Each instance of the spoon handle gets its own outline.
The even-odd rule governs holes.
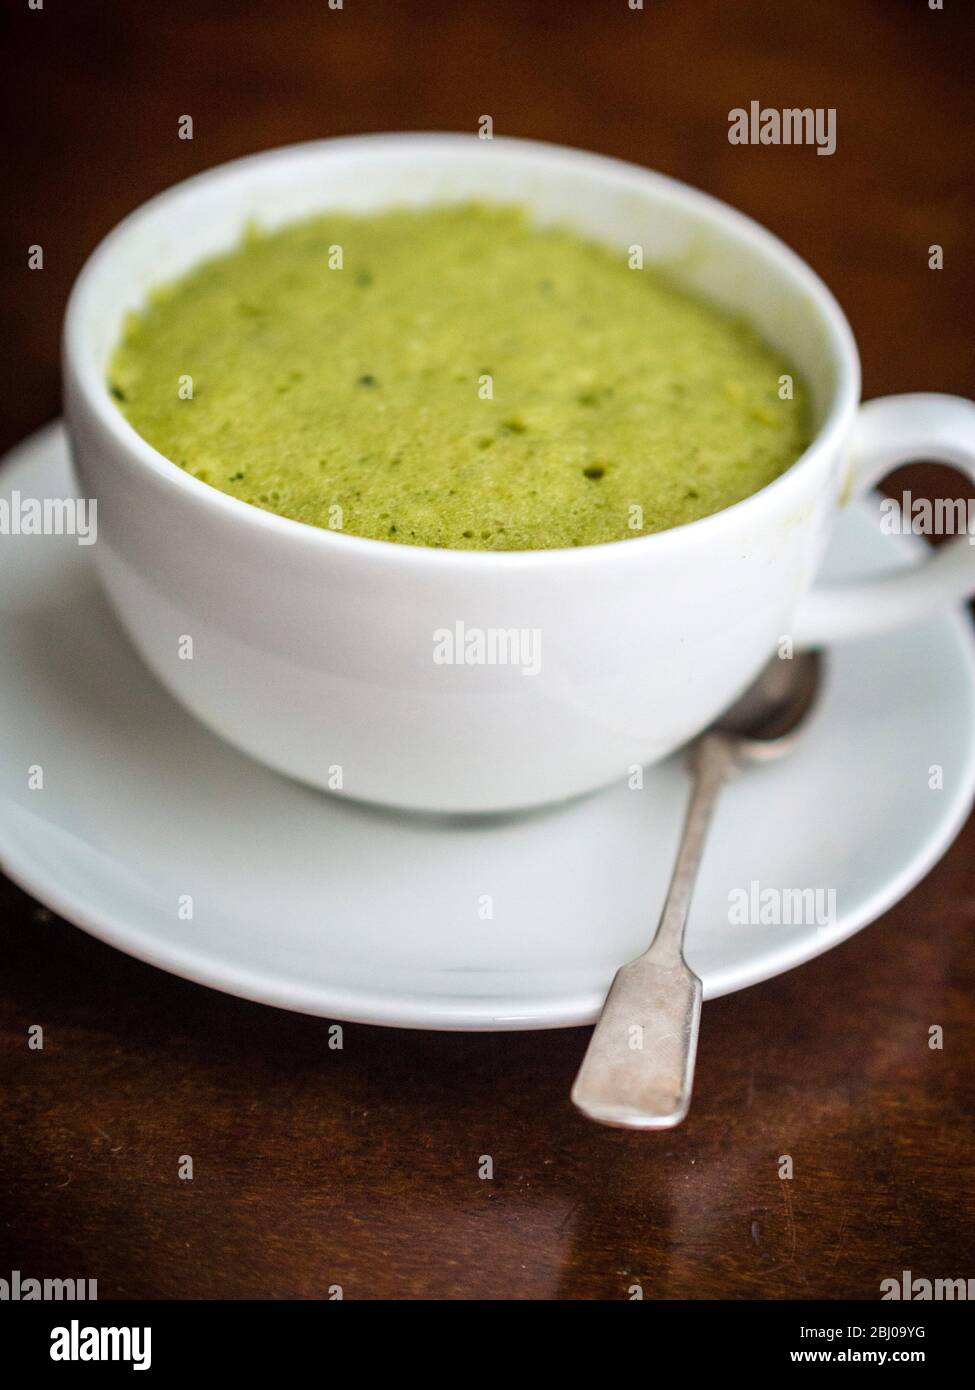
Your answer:
[[[694,785],[670,886],[656,933],[649,950],[617,972],[572,1090],[572,1101],[588,1118],[603,1124],[636,1129],[672,1128],[685,1117],[690,1102],[702,997],[702,984],[683,959],[682,944],[694,883],[715,801],[722,785],[736,765],[734,740],[713,732],[702,737],[694,751]]]

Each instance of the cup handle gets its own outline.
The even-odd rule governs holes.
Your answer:
[[[795,643],[808,647],[882,632],[919,620],[975,594],[975,534],[964,534],[936,550],[919,566],[864,580],[820,586],[809,591],[800,605],[794,628]],[[950,395],[918,393],[873,399],[861,406],[855,426],[852,446],[853,470],[851,492],[860,496],[893,469],[906,463],[923,460],[953,465],[975,480],[975,403]]]

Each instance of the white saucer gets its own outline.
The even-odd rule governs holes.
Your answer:
[[[268,1004],[339,1019],[442,1029],[524,1029],[584,1024],[594,1019],[616,966],[641,950],[655,924],[676,844],[688,784],[679,759],[647,772],[642,792],[622,786],[522,819],[453,822],[388,813],[321,795],[264,769],[205,731],[160,688],[128,646],[96,587],[89,549],[69,537],[0,537],[0,863],[8,875],[50,908],[115,947],[179,975]],[[975,787],[975,650],[967,617],[956,613],[900,634],[836,650],[821,710],[790,760],[748,773],[728,789],[718,810],[691,915],[687,955],[710,998],[761,981],[822,953],[880,915],[927,873],[965,821]],[[829,928],[729,926],[728,893],[756,879],[763,887],[836,889],[837,920]],[[0,496],[73,496],[63,430],[54,424],[15,450],[0,471]],[[833,574],[910,562],[915,545],[884,536],[863,510],[842,517],[829,563]],[[929,789],[929,766],[944,767],[944,790]],[[28,790],[28,768],[43,767],[43,790]],[[194,920],[179,919],[179,901],[192,895]],[[482,894],[493,899],[493,920],[481,919]]]

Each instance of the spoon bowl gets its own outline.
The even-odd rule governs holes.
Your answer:
[[[740,741],[744,751],[766,759],[787,752],[819,697],[822,684],[823,658],[817,650],[796,653],[791,659],[772,658],[742,695],[713,724],[708,732],[719,733]]]

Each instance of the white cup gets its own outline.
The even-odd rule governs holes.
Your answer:
[[[145,204],[107,237],[87,262],[70,298],[64,334],[66,409],[80,485],[99,502],[96,560],[104,588],[134,644],[161,681],[206,725],[270,766],[317,786],[378,803],[433,811],[488,812],[548,803],[623,778],[632,766],[658,761],[699,732],[749,682],[784,637],[818,643],[878,631],[922,617],[975,591],[975,548],[959,537],[915,570],[825,590],[810,589],[840,497],[861,492],[898,464],[918,458],[946,461],[975,474],[975,405],[949,396],[915,395],[876,400],[858,409],[860,372],[850,328],[830,292],[807,266],[766,230],[712,198],[658,174],[592,154],[518,140],[406,134],[324,140],[242,159],[193,178]],[[665,532],[578,549],[499,553],[411,547],[314,528],[250,506],[199,481],[154,450],[120,414],[106,387],[106,369],[126,311],[141,306],[150,288],[233,246],[250,218],[270,227],[331,208],[361,211],[475,198],[525,204],[539,223],[558,219],[621,250],[637,243],[702,296],[744,314],[795,365],[811,392],[816,437],[800,459],[771,485],[724,511]],[[446,633],[463,636],[462,649],[495,661],[452,663]]]

